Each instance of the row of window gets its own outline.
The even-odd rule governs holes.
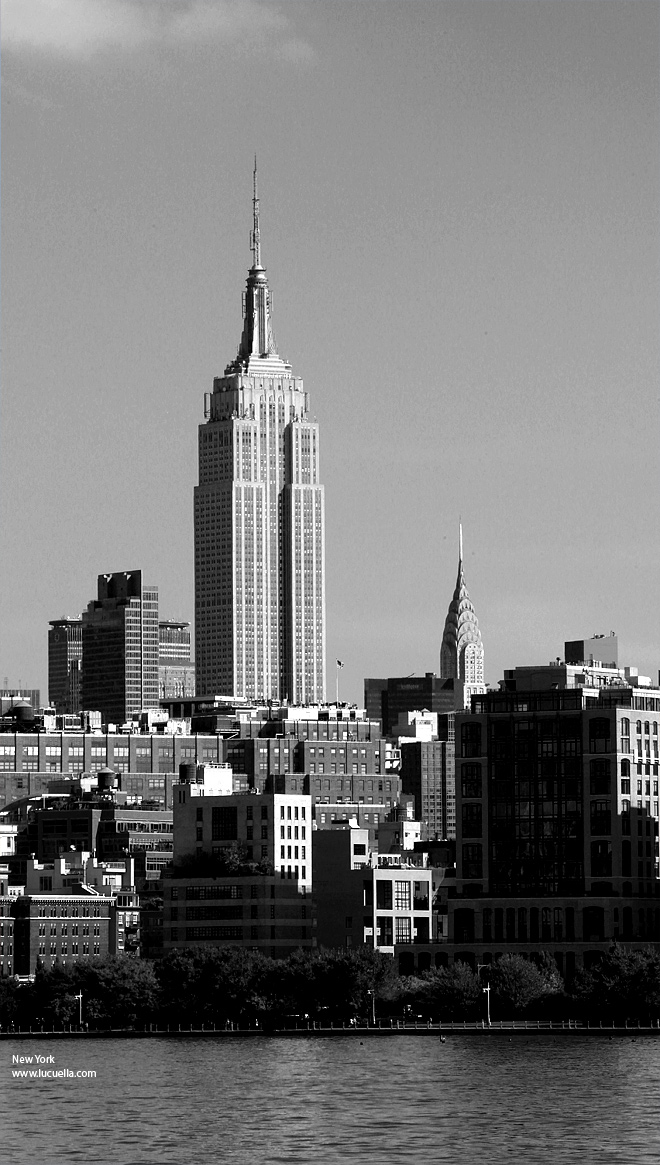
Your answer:
[[[636,720],[636,734],[638,737],[642,735],[649,736],[652,730],[653,736],[657,737],[659,728],[657,720],[653,722]],[[622,737],[630,737],[631,722],[629,718],[625,717],[620,720],[620,729]]]
[[[59,945],[51,941],[48,954],[52,957],[61,956],[64,960],[69,954],[76,956],[80,953],[83,955],[100,955],[100,943],[93,943],[91,953],[90,951],[90,942],[84,942],[80,944],[81,950],[78,942],[73,941],[71,944],[71,951],[69,952],[67,941]],[[47,953],[45,942],[40,942],[38,949],[39,956],[45,956]]]
[[[280,837],[283,841],[285,838],[290,839],[292,838],[292,827],[293,829],[293,838],[298,841],[299,835],[302,840],[306,840],[306,827],[304,826],[286,826],[280,826]]]
[[[299,858],[305,860],[306,858],[306,846],[286,846],[280,846],[280,859],[283,860],[297,859]],[[267,854],[262,855],[267,857]],[[292,848],[294,852],[292,854]]]
[[[483,907],[482,916],[482,941],[533,942],[541,941],[570,942],[576,940],[576,924],[575,909],[571,907],[516,907],[500,908]],[[605,941],[606,921],[603,907],[586,907],[582,914],[582,936],[585,941]],[[611,927],[613,938],[632,938],[634,924],[633,907],[613,908]],[[475,941],[475,922],[473,910],[458,910],[454,914],[454,941]],[[652,937],[660,928],[660,909],[643,907],[638,910],[637,933],[640,937]]]
[[[411,944],[413,940],[413,930],[412,919],[408,916],[394,918],[386,916],[376,916],[376,946],[391,946],[395,944]]]
[[[463,798],[482,798],[483,792],[482,767],[477,764],[461,764],[461,793]],[[590,794],[594,795],[611,792],[611,761],[602,759],[590,761]],[[655,778],[653,782],[653,795],[658,796],[658,766],[654,765],[652,775],[650,764],[646,763],[644,773],[640,762],[637,766],[638,777],[647,776],[645,791],[647,797],[651,795],[650,775]],[[621,761],[621,793],[630,793],[630,778],[631,772],[630,761],[625,757]],[[513,776],[518,786],[522,775],[519,767]],[[642,781],[638,779],[637,786],[638,797],[642,795]],[[540,790],[544,778],[539,776],[536,782]]]
[[[90,924],[81,924],[73,923],[71,926],[71,935],[75,937],[80,933],[84,936],[90,935]],[[59,927],[59,932],[62,937],[68,937],[69,932],[67,923],[62,923]],[[58,932],[58,925],[51,923],[49,927],[49,934],[54,937]],[[40,923],[38,932],[41,937],[46,936],[46,923]],[[93,936],[100,936],[100,924],[93,924]]]
[[[595,800],[590,803],[590,831],[592,835],[610,835],[612,831],[611,801]],[[462,837],[467,838],[481,837],[483,832],[482,804],[469,802],[462,805]],[[625,802],[622,806],[622,833],[630,833],[630,804]],[[541,817],[545,802],[536,803],[537,814],[530,812],[526,815],[533,817]],[[556,813],[555,804],[548,804],[545,816],[553,819]],[[496,816],[503,817],[505,806],[496,806]],[[658,802],[654,802],[654,814],[658,814]],[[565,812],[562,820],[566,821],[567,816]],[[535,807],[530,804],[530,810]]]
[[[90,912],[92,917],[100,917],[101,913],[100,906],[76,906],[56,905],[54,904],[50,906],[43,905],[38,907],[38,917],[59,917],[63,918],[70,917],[90,917]]]

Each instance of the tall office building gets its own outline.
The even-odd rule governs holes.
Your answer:
[[[186,621],[170,620],[159,620],[159,660],[161,664],[170,663],[190,663],[191,657],[191,634],[190,623]]]
[[[161,700],[195,697],[195,669],[191,659],[191,627],[189,621],[161,620],[159,624],[159,695]]]
[[[309,703],[325,699],[324,489],[319,482],[319,431],[310,414],[309,396],[287,362],[278,355],[273,335],[270,291],[261,259],[260,228],[255,165],[253,204],[252,261],[243,302],[243,330],[237,356],[213,382],[213,391],[206,396],[205,421],[199,428],[199,484],[195,488],[195,648],[197,693]]]
[[[98,575],[98,599],[90,602],[82,617],[82,706],[86,709],[100,711],[104,721],[121,724],[130,716],[145,708],[157,708],[159,704],[159,644],[158,589],[142,582],[142,571]]]
[[[74,618],[64,617],[50,622],[48,636],[48,700],[58,713],[77,713],[80,709],[80,691],[82,652],[82,620],[79,616]]]
[[[459,556],[457,582],[446,618],[440,654],[440,676],[442,680],[453,679],[463,686],[462,698],[456,705],[469,708],[471,696],[485,692],[484,675],[484,648],[477,618],[466,587],[463,564],[462,528],[459,524]]]

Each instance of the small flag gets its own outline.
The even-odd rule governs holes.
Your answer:
[[[344,663],[341,661],[337,659],[336,662],[337,668],[342,668],[344,667]]]

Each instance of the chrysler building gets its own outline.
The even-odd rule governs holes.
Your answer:
[[[199,426],[199,483],[194,490],[196,693],[313,704],[325,700],[325,545],[324,489],[319,480],[319,429],[310,415],[309,395],[289,364],[278,355],[273,334],[271,296],[261,257],[259,205],[255,162],[253,200],[252,261],[243,298],[243,329],[237,356],[213,382],[213,391],[205,396],[205,422]]]
[[[464,690],[459,694],[458,707],[469,708],[472,695],[485,693],[486,689],[484,679],[484,648],[475,609],[470,599],[464,577],[462,527],[459,522],[459,555],[457,581],[445,622],[440,654],[440,676],[444,679],[454,679]]]

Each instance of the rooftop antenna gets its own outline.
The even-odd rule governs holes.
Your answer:
[[[261,267],[260,248],[259,206],[257,179],[257,158],[255,153],[253,177],[253,229],[251,237],[251,246],[253,257],[253,267]]]

